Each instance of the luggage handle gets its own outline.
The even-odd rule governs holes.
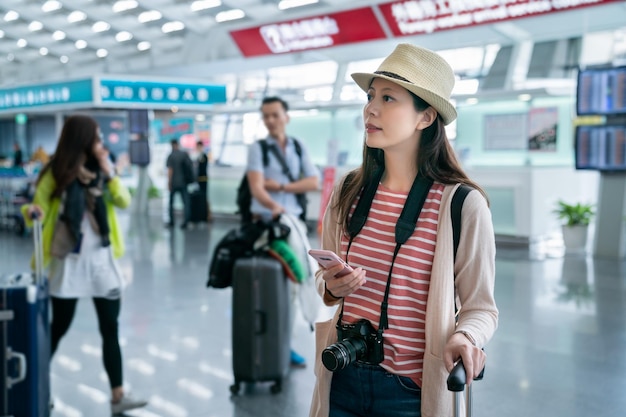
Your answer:
[[[266,333],[267,326],[266,325],[266,314],[263,312],[257,309],[256,314],[256,327],[255,325],[256,330],[255,334],[257,335],[261,335]]]
[[[465,387],[466,375],[465,369],[461,360],[459,360],[450,373],[447,382],[448,390],[454,392],[454,417],[461,417],[461,405],[463,393]],[[473,412],[472,389],[472,385],[469,385],[465,393],[466,413],[466,417],[471,417]],[[485,368],[483,368],[478,376],[474,378],[474,381],[482,380],[484,376]]]
[[[18,366],[19,374],[14,378],[7,376],[6,385],[9,390],[12,386],[25,380],[27,372],[27,362],[26,357],[24,354],[17,352],[13,352],[11,348],[7,348],[6,351],[7,362],[15,358],[18,362]]]
[[[44,279],[44,271],[42,233],[42,223],[37,212],[31,213],[31,218],[33,221],[33,238],[34,244],[35,266],[35,281],[36,285],[42,284]]]
[[[451,372],[447,380],[448,391],[449,390],[453,392],[461,392],[464,390],[466,378],[466,374],[465,369],[461,360],[459,360]],[[474,378],[474,381],[482,380],[484,376],[485,368],[483,368],[478,376]]]

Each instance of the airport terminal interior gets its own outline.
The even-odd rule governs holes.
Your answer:
[[[307,417],[313,386],[314,337],[301,315],[297,314],[292,347],[306,358],[308,367],[290,369],[280,394],[270,393],[271,382],[243,386],[238,396],[232,396],[229,388],[233,383],[231,333],[231,289],[206,288],[208,261],[213,247],[225,232],[237,224],[231,220],[217,219],[209,225],[188,230],[164,229],[159,218],[138,218],[130,214],[121,217],[125,226],[128,251],[120,264],[131,281],[123,296],[120,325],[126,385],[134,395],[150,400],[146,408],[127,412],[131,416],[160,417]],[[473,390],[474,415],[484,417],[518,416],[621,417],[626,409],[626,363],[623,352],[626,341],[626,266],[624,262],[577,255],[563,256],[556,247],[552,258],[522,248],[498,247],[497,258],[496,300],[500,311],[499,329],[487,347],[487,364],[484,380],[475,383]],[[86,299],[80,301],[76,317],[52,364],[51,383],[55,406],[52,417],[102,417],[110,415],[108,385],[101,361],[100,342],[93,305]],[[31,239],[4,233],[0,242],[1,263],[7,271],[25,270],[32,246]],[[320,321],[333,312],[324,307],[320,313]],[[316,236],[311,235],[312,246],[317,243]]]
[[[206,288],[209,264],[219,239],[238,225],[236,188],[245,170],[247,146],[268,134],[258,111],[263,97],[278,95],[290,104],[287,134],[299,138],[322,174],[320,189],[307,195],[310,247],[319,248],[318,221],[325,208],[328,187],[361,162],[364,127],[362,112],[366,97],[349,76],[355,72],[373,72],[398,43],[412,43],[437,51],[451,64],[457,80],[451,97],[459,116],[446,130],[463,168],[488,193],[496,240],[496,302],[500,312],[498,330],[485,349],[487,360],[484,380],[473,383],[474,416],[619,417],[626,415],[626,81],[626,0],[437,1],[433,0],[161,0],[149,1],[5,0],[0,2],[0,276],[27,273],[33,246],[33,234],[18,217],[19,204],[26,203],[43,162],[34,155],[54,152],[64,118],[75,113],[89,114],[99,122],[104,142],[115,155],[118,174],[133,195],[131,206],[118,212],[127,251],[119,262],[126,281],[119,320],[126,390],[149,403],[125,415],[140,417],[308,417],[314,382],[315,336],[300,311],[290,311],[295,321],[291,347],[306,359],[306,367],[291,367],[278,394],[269,383],[245,384],[237,395],[232,395],[232,288]],[[50,378],[53,407],[50,417],[97,417],[110,415],[110,393],[102,362],[101,342],[92,301],[84,299],[52,362]],[[208,195],[212,217],[184,228],[166,227],[168,198],[166,161],[173,138],[196,160],[198,140],[208,155]],[[557,211],[560,203],[590,214],[583,236],[573,243]],[[15,146],[22,148],[23,164],[13,167]],[[329,319],[335,310],[321,306],[317,320]],[[181,225],[182,204],[175,200],[176,223]]]

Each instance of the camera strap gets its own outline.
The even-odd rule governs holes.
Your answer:
[[[413,183],[395,228],[395,239],[396,245],[389,270],[385,293],[381,306],[381,315],[377,334],[381,339],[383,331],[388,328],[388,299],[393,266],[401,245],[405,243],[413,233],[418,219],[430,189],[434,181],[431,179],[418,174]],[[365,223],[372,203],[383,173],[382,167],[375,174],[373,180],[366,185],[360,197],[356,207],[348,223],[348,232],[350,237],[346,254],[346,261],[353,240],[363,227]],[[342,319],[344,306],[342,302],[338,325],[340,325]]]

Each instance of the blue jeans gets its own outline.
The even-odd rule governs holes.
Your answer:
[[[392,417],[421,417],[421,388],[410,378],[389,373],[379,366],[355,362],[344,369],[333,374],[331,388],[329,417],[373,417],[377,416]]]

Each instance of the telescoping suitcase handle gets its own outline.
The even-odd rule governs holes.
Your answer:
[[[44,279],[43,247],[42,238],[42,225],[38,212],[34,212],[30,215],[33,221],[33,237],[34,245],[35,267],[35,283],[38,285],[42,284]]]
[[[454,392],[454,417],[461,417],[461,405],[463,392],[465,388],[466,374],[462,361],[459,361],[450,373],[447,382],[448,390]],[[469,385],[465,393],[466,411],[466,417],[472,417],[473,408],[472,393],[472,385]],[[485,369],[483,368],[480,374],[474,378],[474,381],[483,380]]]

